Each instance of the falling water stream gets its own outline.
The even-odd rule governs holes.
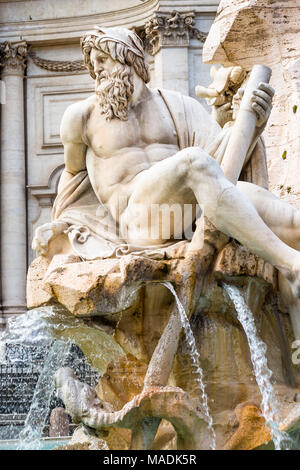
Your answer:
[[[20,443],[17,450],[39,450],[41,447],[41,439],[43,435],[43,431],[49,411],[51,397],[54,391],[54,387],[53,378],[54,374],[58,368],[62,367],[70,350],[70,343],[56,339],[50,350],[45,361],[44,366],[37,383],[29,412],[26,418],[24,427],[20,434],[19,439]]]
[[[267,349],[265,344],[258,336],[253,314],[249,308],[240,290],[235,286],[223,284],[225,289],[233,303],[237,313],[238,319],[242,325],[246,334],[249,345],[254,374],[262,397],[262,413],[270,430],[273,442],[276,450],[281,450],[285,440],[287,439],[285,435],[279,431],[276,421],[279,409],[274,388],[271,382],[272,373],[267,364],[266,351]]]
[[[213,420],[210,411],[208,403],[208,397],[205,388],[203,377],[203,372],[200,363],[200,356],[197,349],[194,335],[190,325],[190,323],[183,306],[180,301],[173,286],[170,282],[162,282],[160,283],[169,289],[174,296],[179,313],[186,340],[189,350],[194,376],[196,383],[196,389],[201,393],[203,409],[207,419],[208,423],[208,427],[211,437],[211,442],[210,446],[212,450],[216,450],[216,435],[213,426]]]
[[[47,355],[35,389],[30,409],[26,418],[24,427],[19,436],[19,442],[17,450],[39,450],[42,445],[41,439],[43,435],[43,431],[49,411],[51,397],[54,391],[53,375],[58,368],[62,366],[67,357],[71,343],[67,341],[59,340],[54,340],[53,327],[46,320],[50,318],[54,313],[50,308],[46,313],[40,310],[33,310],[21,316],[14,318],[9,321],[7,330],[0,335],[0,343],[2,355],[6,344],[13,345],[17,347],[21,344],[24,348],[33,346],[38,347],[45,347],[50,350]],[[16,356],[15,362],[20,362],[21,358]],[[6,359],[2,356],[2,361]]]

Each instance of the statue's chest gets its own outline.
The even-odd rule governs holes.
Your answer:
[[[167,109],[151,106],[153,107],[136,108],[134,112],[130,111],[127,122],[116,118],[109,121],[106,120],[103,115],[95,115],[91,117],[88,127],[88,140],[94,152],[102,157],[109,157],[122,149],[134,147],[144,147],[156,143],[177,145],[177,136],[173,122]]]

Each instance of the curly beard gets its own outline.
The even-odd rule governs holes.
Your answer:
[[[104,114],[107,120],[111,120],[115,117],[121,120],[126,121],[128,118],[128,106],[129,100],[132,95],[134,90],[133,79],[131,68],[127,65],[116,65],[110,74],[104,70],[97,78],[96,87],[96,94],[101,114]]]

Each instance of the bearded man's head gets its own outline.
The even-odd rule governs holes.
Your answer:
[[[110,120],[115,117],[126,121],[128,117],[128,104],[134,90],[133,77],[134,71],[145,83],[149,82],[149,75],[148,68],[145,62],[143,44],[140,38],[133,32],[124,28],[99,28],[85,34],[82,39],[81,46],[85,64],[89,71],[92,78],[96,80],[96,94],[101,113],[105,115],[106,119]],[[116,63],[110,73],[104,70],[97,74],[91,61],[91,53],[93,49],[100,51],[111,58]]]

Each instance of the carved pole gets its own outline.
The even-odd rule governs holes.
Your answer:
[[[23,86],[25,65],[27,54],[27,43],[23,41],[15,44],[8,43],[0,44],[2,73],[1,77],[5,84],[6,95],[5,102],[2,106],[1,135],[1,264],[2,286],[2,310],[4,315],[22,313],[26,308],[25,293],[26,271],[26,204],[25,181],[25,149],[24,126],[24,99]]]
[[[271,69],[263,65],[255,65],[252,70],[241,103],[240,109],[229,141],[221,164],[221,167],[226,177],[234,184],[236,184],[238,180],[251,144],[253,144],[253,140],[255,135],[256,125],[256,121],[257,119],[251,105],[251,99],[252,93],[258,86],[260,82],[269,82],[271,75]]]

